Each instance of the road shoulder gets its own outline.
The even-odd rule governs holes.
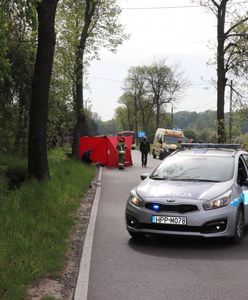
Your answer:
[[[84,245],[86,235],[91,214],[91,210],[93,205],[97,189],[99,177],[100,170],[99,168],[95,178],[91,184],[86,194],[82,200],[80,207],[77,213],[76,217],[78,221],[69,239],[69,249],[65,259],[65,264],[64,268],[59,276],[55,278],[49,275],[42,279],[37,284],[37,285],[29,289],[29,298],[33,300],[40,300],[47,296],[53,297],[60,300],[69,300],[73,299],[77,283],[79,271],[80,264],[82,256]]]

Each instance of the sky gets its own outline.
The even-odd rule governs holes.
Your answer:
[[[189,0],[118,0],[117,2],[122,9],[120,21],[125,27],[125,32],[131,35],[129,40],[124,41],[122,45],[118,47],[116,55],[104,49],[100,50],[100,60],[92,62],[89,71],[88,81],[90,89],[84,93],[88,103],[91,104],[92,111],[97,113],[103,121],[111,120],[114,116],[116,108],[121,105],[117,102],[123,92],[123,81],[128,75],[128,69],[132,66],[149,65],[158,60],[166,59],[166,64],[172,67],[179,64],[180,71],[184,72],[184,77],[188,80],[189,86],[184,91],[181,97],[173,107],[174,112],[186,110],[200,112],[208,109],[216,110],[216,90],[212,82],[216,77],[216,66],[207,64],[214,58],[216,41],[216,16],[210,11]],[[171,107],[169,103],[166,111],[171,111]]]

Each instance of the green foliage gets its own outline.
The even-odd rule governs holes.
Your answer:
[[[207,111],[198,113],[194,112],[182,111],[174,113],[173,117],[174,123],[174,127],[182,129],[184,133],[187,138],[193,138],[194,141],[201,140],[212,142],[217,142],[216,125],[216,111],[207,110]],[[235,138],[243,135],[243,134],[248,132],[248,124],[247,111],[244,109],[233,112],[232,117],[232,132],[233,136],[232,141],[233,142]],[[128,126],[126,108],[123,106],[119,106],[116,110],[116,119],[117,131],[122,130],[127,130]],[[167,113],[160,115],[162,120],[161,125],[162,128],[171,128],[171,114]],[[152,123],[148,126],[147,135],[152,136],[154,133],[154,124]],[[228,134],[229,122],[229,113],[226,113],[225,118],[226,122],[225,126]],[[138,130],[143,130],[143,127],[138,124]],[[104,135],[105,134],[110,134],[110,131],[105,131]],[[105,126],[106,122],[102,122],[101,126]]]
[[[0,83],[9,71],[9,61],[7,55],[8,50],[7,43],[7,37],[6,30],[4,30],[6,25],[6,19],[4,14],[3,9],[0,8]]]
[[[245,150],[248,151],[248,133],[244,134],[243,134],[235,137],[234,139],[234,143],[238,143],[238,144],[242,145]]]
[[[45,296],[44,298],[43,296],[41,300],[59,300],[51,296]]]
[[[5,166],[0,163],[0,202],[5,201],[7,197],[9,192],[8,189],[8,181],[5,175],[6,171],[6,166]]]
[[[187,129],[183,131],[185,137],[189,139],[193,139],[193,141],[196,141],[197,135],[197,134],[194,130],[190,129]]]
[[[1,139],[0,151],[6,150],[25,151],[27,142],[27,136],[28,116],[30,92],[35,52],[35,33],[34,35],[36,13],[32,1],[18,0],[20,1],[3,1],[0,10],[0,104],[1,108],[0,115],[0,141]]]
[[[21,189],[9,191],[4,184],[0,181],[1,194],[0,199],[0,227],[1,225],[0,238],[1,243],[0,252],[0,299],[7,300],[27,299],[25,292],[27,285],[32,285],[40,278],[48,274],[56,276],[63,266],[65,256],[68,246],[68,237],[76,221],[76,212],[80,204],[81,198],[87,190],[89,185],[95,174],[95,168],[91,166],[87,166],[75,161],[66,159],[64,150],[57,150],[50,154],[51,178],[49,181],[41,183],[36,181],[28,181],[22,185]]]

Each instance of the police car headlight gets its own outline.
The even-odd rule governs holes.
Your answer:
[[[203,204],[203,208],[206,210],[210,210],[219,208],[224,207],[228,205],[230,200],[230,196],[226,196],[218,199],[207,201],[204,203]]]
[[[135,195],[130,195],[130,200],[129,198],[130,203],[136,206],[141,207],[142,205],[142,200],[138,197]]]

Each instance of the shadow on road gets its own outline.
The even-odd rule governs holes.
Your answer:
[[[144,238],[135,240],[131,237],[128,244],[133,251],[139,252],[143,254],[161,257],[195,260],[193,259],[229,260],[227,259],[237,260],[241,260],[248,259],[248,230],[246,230],[243,240],[240,244],[232,244],[229,240],[222,238],[210,238],[188,237],[181,237],[158,235],[148,235]]]

